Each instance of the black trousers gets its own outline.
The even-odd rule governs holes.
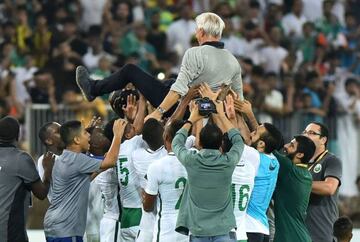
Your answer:
[[[259,233],[247,233],[248,241],[249,242],[269,242],[269,235],[267,235]]]
[[[171,86],[175,81],[174,79],[164,80],[166,81],[161,81],[156,78],[143,70],[139,67],[133,64],[127,64],[116,72],[105,78],[97,81],[92,85],[91,92],[92,95],[99,96],[110,93],[114,91],[123,89],[128,83],[132,83],[136,88],[150,103],[153,107],[158,107],[169,92]]]

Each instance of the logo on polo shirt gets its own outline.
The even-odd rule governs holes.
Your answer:
[[[322,167],[322,165],[321,164],[317,164],[314,168],[313,172],[314,170],[314,173],[319,173],[321,171]]]

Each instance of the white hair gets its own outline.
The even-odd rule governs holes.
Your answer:
[[[225,27],[225,23],[224,22],[219,16],[215,14],[210,12],[206,12],[199,15],[195,18],[196,24],[198,29],[202,29],[206,35],[221,38],[222,32]]]

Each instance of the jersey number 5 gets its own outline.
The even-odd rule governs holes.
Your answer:
[[[125,167],[123,167],[123,163],[127,162],[128,161],[126,157],[123,157],[119,158],[119,167],[118,167],[120,175],[119,178],[120,176],[120,182],[123,186],[127,186],[128,182],[129,170]]]
[[[182,177],[180,177],[176,182],[175,184],[175,188],[178,189],[180,188],[180,184],[182,184],[182,189],[183,189],[181,194],[175,206],[175,210],[178,210],[180,206],[181,201],[183,194],[187,179],[186,181],[186,178]]]

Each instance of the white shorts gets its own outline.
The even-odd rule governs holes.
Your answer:
[[[136,241],[136,238],[138,234],[139,230],[139,226],[135,226],[127,228],[122,228],[120,231],[120,236],[121,240],[119,241],[124,242],[132,242]]]
[[[119,237],[120,231],[120,223],[116,220],[104,217],[103,217],[100,222],[100,242],[109,242],[120,241]]]
[[[142,211],[142,215],[140,223],[140,227],[139,234],[136,240],[138,242],[152,242],[153,238],[154,231],[156,220],[156,213],[154,212],[145,212],[143,209]]]

